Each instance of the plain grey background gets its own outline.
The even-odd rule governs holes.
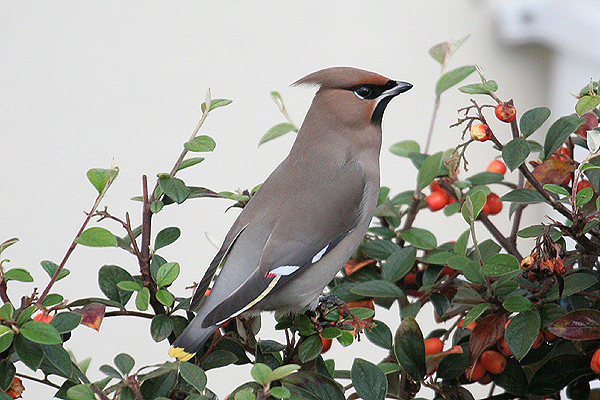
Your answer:
[[[449,68],[476,63],[501,86],[497,94],[503,99],[514,98],[519,111],[542,105],[568,104],[560,112],[571,112],[569,90],[578,91],[593,72],[576,70],[586,78],[555,92],[557,51],[553,43],[536,40],[506,39],[499,24],[505,11],[492,0],[474,0],[282,2],[132,1],[58,1],[0,1],[0,241],[16,236],[21,240],[2,255],[11,260],[5,266],[26,268],[35,278],[35,284],[11,283],[9,293],[13,301],[44,287],[48,279],[39,262],[47,259],[59,263],[97,195],[84,174],[91,168],[108,168],[114,160],[121,173],[102,205],[121,218],[129,210],[134,224],[140,224],[140,205],[128,199],[140,194],[142,173],[153,182],[157,173],[169,171],[200,116],[199,106],[209,86],[214,98],[229,98],[234,103],[211,114],[200,132],[214,137],[218,147],[203,163],[178,175],[189,184],[219,191],[250,188],[260,183],[287,153],[293,139],[292,134],[257,148],[258,139],[272,126],[284,120],[269,97],[270,90],[280,91],[296,124],[300,124],[315,90],[287,86],[306,74],[328,66],[345,65],[372,70],[394,79],[412,82],[415,88],[394,100],[385,112],[382,157],[382,183],[396,192],[413,189],[417,172],[408,160],[391,155],[387,149],[395,142],[412,138],[423,145],[433,106],[434,90],[440,67],[426,52],[435,43],[472,34],[450,62]],[[171,289],[178,296],[190,295],[184,288],[199,280],[215,252],[206,234],[220,242],[239,210],[224,211],[231,203],[225,200],[191,200],[178,207],[170,206],[154,217],[154,233],[167,226],[180,226],[183,236],[173,245],[159,251],[164,258],[181,263],[182,273]],[[150,337],[148,320],[120,317],[105,319],[99,332],[79,326],[66,346],[77,360],[93,357],[89,374],[94,380],[104,377],[97,369],[122,351],[136,357],[137,367],[167,360],[167,342],[155,344]],[[97,285],[97,269],[104,264],[117,264],[134,274],[138,272],[136,259],[119,249],[98,249],[78,246],[67,265],[72,274],[53,288],[70,299],[102,295]],[[443,95],[431,151],[445,150],[460,142],[460,130],[447,128],[457,119],[456,109],[468,103],[468,97],[454,89]],[[440,241],[453,240],[467,227],[459,217],[447,218],[425,211],[417,218],[417,226],[433,230]],[[209,385],[221,398],[250,377],[247,367],[233,367],[209,372]],[[363,341],[344,350],[336,343],[330,354],[346,369],[355,355],[377,362],[386,354]],[[471,173],[482,171],[495,154],[488,142],[468,151]],[[24,399],[50,398],[54,390],[26,380]],[[394,328],[398,323],[398,309],[376,312]],[[119,225],[108,221],[99,224],[122,236]],[[425,309],[420,318],[423,324],[431,324],[433,314]],[[261,336],[283,340],[282,334],[267,330]],[[494,120],[494,128],[508,136],[507,127]],[[32,373],[20,363],[18,372]],[[465,83],[479,81],[475,73]],[[506,219],[505,211],[494,220]]]

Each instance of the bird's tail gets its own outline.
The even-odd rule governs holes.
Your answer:
[[[206,328],[201,327],[201,322],[200,318],[194,318],[182,333],[178,336],[169,349],[169,355],[177,358],[182,361],[187,361],[196,355],[196,354],[215,331],[219,327],[215,326],[211,326]]]

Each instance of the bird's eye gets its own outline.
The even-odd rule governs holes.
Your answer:
[[[355,91],[356,94],[360,97],[364,99],[369,98],[372,93],[372,89],[370,87],[366,86],[359,86]]]

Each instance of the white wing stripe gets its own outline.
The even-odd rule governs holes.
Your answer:
[[[321,259],[328,249],[329,248],[329,244],[328,244],[312,258],[311,263],[315,263]]]

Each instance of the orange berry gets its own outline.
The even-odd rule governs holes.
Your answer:
[[[16,377],[14,377],[12,382],[9,388],[6,392],[9,396],[15,399],[21,398],[21,394],[25,389],[20,378]]]
[[[496,344],[499,350],[504,356],[509,357],[513,355],[511,350],[509,348],[504,337],[502,337]]]
[[[590,368],[595,372],[599,374],[600,374],[600,349],[599,347],[594,353],[590,363]]]
[[[533,349],[540,347],[540,346],[544,341],[544,336],[540,330],[532,346]]]
[[[474,321],[473,321],[464,328],[471,330],[472,332],[476,326],[476,322]],[[464,319],[462,319],[458,322],[457,326],[461,328],[463,328],[463,323]]]
[[[477,381],[481,379],[485,375],[486,371],[479,363],[478,363],[473,366],[469,366],[466,370],[465,373],[466,378],[470,381]]]
[[[441,209],[445,207],[448,202],[449,195],[445,192],[434,191],[430,195],[426,197],[426,201],[431,211],[436,211]]]
[[[332,343],[332,339],[323,338],[321,335],[322,344],[322,348],[321,353],[322,354],[328,351],[331,347]]]
[[[480,363],[484,369],[493,374],[498,374],[504,371],[506,364],[506,358],[500,353],[493,350],[486,350],[481,354],[480,359]]]
[[[439,338],[433,337],[435,338],[429,338],[424,341],[425,345],[425,354],[427,355],[436,354],[442,352],[444,344],[443,343]]]
[[[471,125],[470,132],[471,136],[473,140],[482,141],[486,141],[490,139],[492,134],[491,130],[490,129],[488,125],[481,123],[477,123],[479,124],[475,124]]]
[[[555,339],[556,337],[557,336],[551,333],[546,331],[542,331],[543,337],[544,335],[544,340],[547,342],[549,342]]]
[[[36,321],[40,321],[49,324],[52,320],[53,318],[54,317],[48,314],[40,313],[33,317],[33,320]]]
[[[570,159],[570,153],[568,148],[566,147],[561,147],[561,148],[558,153],[562,155],[553,154],[548,158],[553,159],[554,159],[558,160],[562,162],[567,162],[567,159],[564,157],[563,156],[569,157]],[[569,181],[565,182],[568,183],[568,182]]]
[[[435,181],[433,181],[429,186],[430,189],[432,193],[435,192],[439,192],[446,193],[446,191]]]
[[[495,114],[497,118],[501,121],[509,123],[515,119],[516,115],[516,111],[515,107],[509,104],[501,103],[495,106]]]
[[[487,167],[487,171],[497,173],[504,175],[506,173],[507,169],[506,165],[501,161],[496,159],[491,161]]]

